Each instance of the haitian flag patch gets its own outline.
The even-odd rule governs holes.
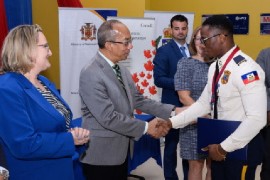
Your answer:
[[[251,72],[250,72],[241,76],[242,80],[243,80],[244,84],[247,84],[260,79],[259,78],[257,71],[253,71]]]

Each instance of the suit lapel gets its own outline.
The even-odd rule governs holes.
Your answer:
[[[126,92],[125,91],[123,88],[111,66],[109,65],[103,57],[98,54],[98,58],[97,63],[99,63],[101,68],[106,75],[113,81],[111,82],[117,85],[119,90],[120,90],[122,94],[127,94],[127,96],[125,96],[127,100],[130,104],[130,106],[132,101],[130,89],[126,75],[125,71],[123,71],[123,68],[120,64],[121,77],[122,75],[123,82],[125,86]]]
[[[179,59],[178,60],[183,57],[183,56],[178,46],[174,40],[171,40],[171,45],[173,50]]]
[[[133,105],[133,104],[131,92],[129,84],[128,76],[130,75],[129,72],[122,70],[124,69],[120,64],[120,68],[122,76],[123,81],[125,86],[126,92],[131,108],[132,110],[133,108],[132,109]]]
[[[33,86],[31,82],[22,75],[20,75],[19,73],[18,78],[24,89],[26,93],[26,94],[42,108],[50,114],[57,119],[61,119],[61,121],[63,117],[64,118],[47,100],[43,97],[37,89]],[[46,85],[47,87],[47,84]]]

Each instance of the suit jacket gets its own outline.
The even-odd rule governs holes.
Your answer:
[[[123,89],[112,68],[106,60],[98,53],[97,54],[86,67],[82,69],[80,76],[79,92],[82,100],[82,127],[86,128],[90,130],[90,139],[89,146],[85,153],[81,158],[81,162],[93,165],[121,165],[126,159],[130,141],[135,138],[139,138],[142,136],[145,129],[145,122],[134,118],[133,113],[134,109],[139,109],[146,113],[154,115],[163,118],[168,119],[173,107],[172,105],[166,105],[143,97],[137,90],[130,73],[126,68],[120,65],[120,69],[126,91]]]
[[[75,152],[74,142],[71,133],[66,133],[65,119],[40,93],[32,84],[30,81],[20,74],[11,72],[0,75],[0,95],[1,99],[0,108],[0,143],[2,144],[6,157],[8,167],[7,167],[10,172],[10,180],[17,180],[27,179],[40,180],[44,179],[56,180],[62,179],[69,180],[73,180],[72,156]],[[54,86],[49,80],[42,76],[37,76],[65,106],[68,107],[64,100],[63,100]]]
[[[175,105],[179,107],[183,106],[182,105],[179,100],[178,94],[175,90],[174,81],[174,76],[176,72],[177,68],[177,64],[179,60],[183,57],[178,46],[174,40],[171,40],[166,44],[162,46],[158,49],[155,57],[153,61],[154,65],[154,82],[157,87],[162,88],[162,95],[161,100],[163,103],[167,103]]]

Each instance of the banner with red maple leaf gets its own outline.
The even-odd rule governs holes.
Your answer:
[[[133,41],[133,48],[127,60],[120,62],[124,65],[129,68],[133,79],[139,92],[145,96],[146,98],[150,98],[159,101],[160,99],[157,93],[157,88],[154,84],[153,75],[153,67],[154,69],[153,59],[156,53],[156,47],[154,35],[155,29],[155,18],[128,18],[112,17],[108,17],[108,19],[115,19],[119,20],[128,26],[129,30],[130,30]],[[136,114],[142,114],[137,109]]]

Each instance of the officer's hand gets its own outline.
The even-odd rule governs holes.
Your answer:
[[[222,148],[220,144],[213,144],[209,145],[201,150],[205,151],[209,151],[209,157],[213,160],[218,161],[222,161],[226,159],[226,156],[227,152]]]

